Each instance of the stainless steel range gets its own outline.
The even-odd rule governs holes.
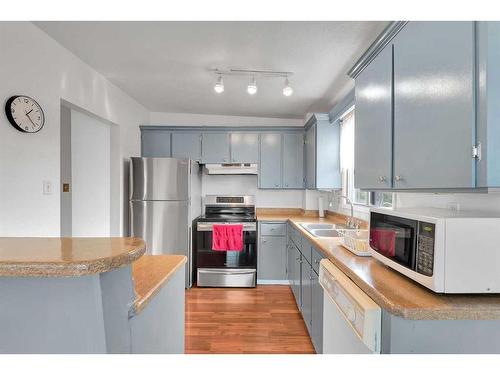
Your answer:
[[[256,283],[257,248],[257,230],[255,210],[255,196],[206,195],[204,199],[204,214],[198,218],[196,228],[196,249],[197,285],[203,287],[255,287]],[[243,251],[212,251],[213,224],[243,224]]]

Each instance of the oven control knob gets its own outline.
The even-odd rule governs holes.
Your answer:
[[[348,307],[347,310],[347,317],[349,321],[354,322],[356,318],[356,312],[354,308],[350,307]]]

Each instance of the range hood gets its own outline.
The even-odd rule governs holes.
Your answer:
[[[212,175],[258,175],[258,168],[256,163],[224,163],[222,164],[205,164],[204,169],[207,174]]]

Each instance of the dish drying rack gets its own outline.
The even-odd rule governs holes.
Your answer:
[[[339,230],[338,231],[341,236],[340,241],[339,241],[342,246],[356,255],[361,256],[371,256],[369,249],[369,231],[360,229],[356,230],[349,229],[347,230]]]

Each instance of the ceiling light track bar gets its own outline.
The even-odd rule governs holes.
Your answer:
[[[289,71],[284,71],[262,70],[238,69],[233,69],[223,70],[217,69],[211,69],[215,74],[224,75],[232,75],[255,76],[262,76],[281,77],[285,78],[294,74],[293,72]]]

